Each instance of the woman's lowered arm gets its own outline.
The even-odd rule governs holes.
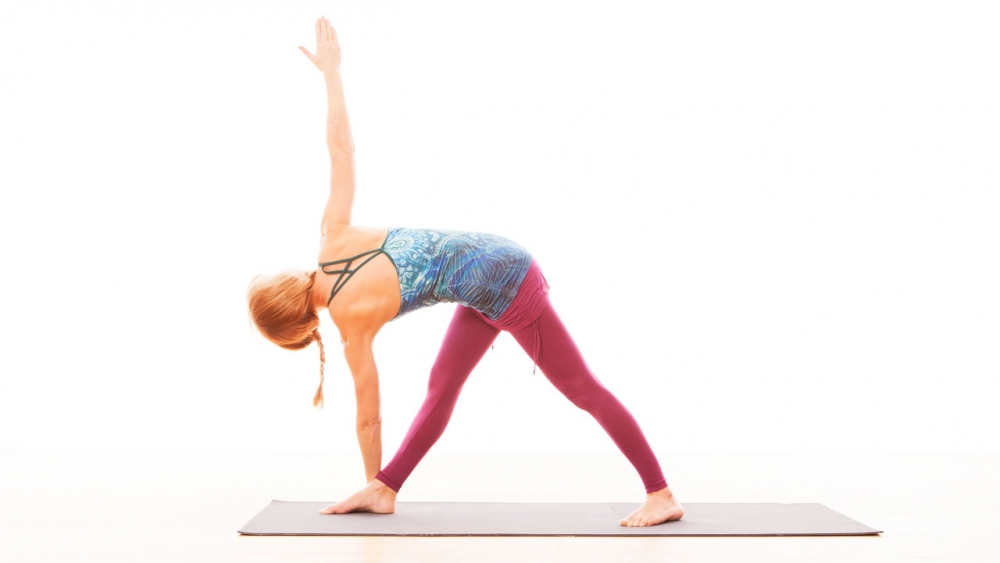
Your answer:
[[[357,407],[356,414],[356,432],[366,474],[366,482],[371,482],[381,469],[381,459],[382,455],[380,401],[378,373],[371,347],[372,343],[371,337],[361,334],[355,334],[346,336],[343,341],[346,360],[354,380]]]

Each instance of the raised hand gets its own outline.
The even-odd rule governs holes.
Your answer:
[[[312,54],[304,47],[300,46],[299,48],[319,70],[325,74],[338,71],[341,60],[341,52],[335,31],[326,18],[321,16],[317,21],[315,26],[316,38],[316,55]]]

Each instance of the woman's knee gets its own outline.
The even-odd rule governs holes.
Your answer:
[[[427,389],[428,397],[446,397],[450,395],[457,395],[468,377],[469,373],[464,370],[457,369],[453,366],[440,366],[436,365],[432,368]]]
[[[606,399],[609,393],[599,382],[592,378],[586,378],[562,384],[557,384],[557,388],[577,407],[588,412],[592,412],[600,406]]]

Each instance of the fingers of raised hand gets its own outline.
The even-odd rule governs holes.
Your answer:
[[[336,41],[336,32],[329,22],[329,20],[322,15],[316,22],[316,36],[318,42],[329,42],[331,43]]]

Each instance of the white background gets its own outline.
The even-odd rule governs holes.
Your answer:
[[[997,450],[1000,446],[996,401],[1000,371],[1000,158],[1000,9],[992,2],[243,2],[157,2],[5,2],[0,9],[0,308],[0,447],[128,447],[353,449],[353,394],[331,320],[323,319],[328,348],[327,407],[318,412],[309,404],[318,379],[318,350],[287,352],[260,338],[246,316],[245,287],[257,273],[315,266],[320,216],[328,184],[323,80],[296,47],[313,48],[313,22],[324,13],[337,29],[343,51],[342,75],[357,150],[356,223],[476,230],[505,234],[530,249],[545,269],[555,304],[599,378],[633,411],[657,451]],[[611,451],[615,448],[596,424],[557,393],[506,334],[469,380],[439,451]],[[443,304],[388,324],[375,345],[382,381],[385,457],[392,455],[422,399],[427,373],[453,308]]]

